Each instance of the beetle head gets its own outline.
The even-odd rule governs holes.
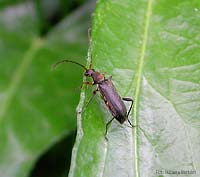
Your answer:
[[[87,76],[91,77],[92,75],[95,71],[94,69],[87,69],[84,74],[86,76]]]

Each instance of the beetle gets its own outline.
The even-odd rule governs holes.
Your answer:
[[[112,77],[108,77],[110,78],[106,79],[103,73],[96,71],[92,68],[92,64],[90,64],[89,68],[87,68],[83,65],[77,62],[70,60],[61,60],[54,64],[53,67],[54,68],[59,64],[64,62],[68,62],[73,63],[80,66],[85,70],[84,75],[84,76],[92,78],[93,82],[83,82],[83,84],[90,85],[96,85],[97,87],[93,92],[93,94],[85,106],[85,108],[86,108],[98,91],[99,91],[104,101],[106,106],[112,115],[113,116],[111,120],[107,122],[106,126],[105,137],[106,137],[109,124],[115,119],[121,124],[123,124],[127,119],[132,128],[133,127],[134,127],[128,118],[129,115],[133,105],[133,99],[129,98],[122,98],[118,93],[112,81]],[[127,101],[131,102],[131,105],[128,111],[127,110],[125,105],[123,101]]]

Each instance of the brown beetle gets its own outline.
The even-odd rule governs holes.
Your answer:
[[[58,62],[53,66],[54,68],[59,64],[65,62],[70,62],[78,65],[85,69],[85,71],[84,75],[87,77],[91,77],[93,81],[94,82],[83,82],[83,84],[90,85],[97,85],[97,87],[95,91],[93,91],[93,95],[92,96],[89,100],[85,106],[86,108],[95,95],[97,91],[99,91],[108,109],[112,115],[114,117],[106,124],[106,128],[105,135],[106,137],[108,126],[113,120],[114,119],[118,120],[120,124],[123,124],[127,119],[129,123],[133,128],[133,126],[128,117],[133,105],[133,99],[129,98],[121,98],[117,92],[112,82],[112,77],[109,77],[109,79],[106,79],[104,75],[104,74],[101,73],[92,69],[91,64],[90,65],[89,69],[88,69],[84,66],[81,64],[74,61],[68,60],[63,60]],[[131,101],[131,105],[128,111],[128,113],[124,103],[123,100],[126,101]]]

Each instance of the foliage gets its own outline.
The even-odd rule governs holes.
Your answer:
[[[72,162],[69,176],[92,176],[118,177],[127,176],[146,177],[163,175],[168,176],[172,175],[166,174],[164,170],[174,170],[178,172],[190,170],[192,174],[189,176],[200,176],[200,145],[199,141],[200,131],[200,49],[199,45],[200,35],[200,2],[196,0],[190,1],[174,0],[163,0],[159,1],[151,0],[145,1],[121,0],[117,1],[107,0],[101,0],[97,2],[92,29],[92,47],[93,65],[94,69],[105,73],[107,77],[112,75],[113,81],[120,95],[124,97],[130,97],[134,99],[134,108],[130,117],[136,127],[132,129],[128,126],[128,122],[121,125],[116,121],[113,121],[107,135],[108,141],[104,139],[105,125],[112,117],[106,109],[102,100],[98,96],[83,114],[78,116],[78,133],[73,151]],[[86,87],[82,92],[79,107],[81,111],[85,100],[89,99],[90,93]]]
[[[0,108],[0,174],[6,177],[23,177],[28,175],[33,168],[38,158],[52,146],[75,131],[76,125],[76,114],[75,110],[79,99],[79,88],[81,84],[82,76],[82,69],[69,65],[60,66],[54,72],[51,68],[52,64],[67,57],[83,63],[86,55],[87,43],[87,30],[89,26],[90,16],[93,5],[93,3],[87,3],[81,7],[77,8],[76,6],[74,12],[69,12],[58,19],[56,14],[50,14],[51,18],[46,21],[45,15],[45,11],[41,11],[42,7],[42,3],[37,3],[40,1],[17,1],[9,4],[8,0],[6,4],[1,4],[0,17]],[[54,168],[60,168],[55,166],[52,170],[47,166],[50,175],[52,175]],[[60,171],[66,175],[67,171],[66,167]],[[65,151],[71,151],[70,143]],[[46,26],[40,24],[52,24]],[[59,176],[59,173],[54,176]],[[63,156],[67,154],[67,153],[61,155]]]

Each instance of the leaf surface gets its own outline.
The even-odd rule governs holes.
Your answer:
[[[198,176],[200,172],[200,62],[200,20],[200,2],[196,0],[191,1],[173,0],[168,1],[166,0],[157,1],[153,0],[143,1],[124,0],[116,1],[109,0],[107,1],[101,0],[97,2],[92,29],[92,46],[93,68],[101,72],[105,73],[106,77],[112,76],[113,81],[119,93],[123,97],[129,97],[134,99],[134,106],[130,118],[136,127],[131,129],[126,121],[122,126],[115,119],[110,127],[107,135],[108,141],[104,140],[105,124],[112,118],[111,114],[107,111],[103,102],[98,95],[84,113],[78,116],[78,133],[73,151],[71,170],[69,176],[88,176],[121,177],[132,176],[141,177],[162,175],[167,176],[172,176],[166,172],[174,171],[179,172],[190,171],[190,176]],[[82,94],[82,98],[79,104],[80,111],[84,104],[84,100],[88,100],[91,95],[91,90],[86,87]],[[180,176],[185,176],[185,174],[180,174]],[[127,107],[130,105],[126,103]]]

